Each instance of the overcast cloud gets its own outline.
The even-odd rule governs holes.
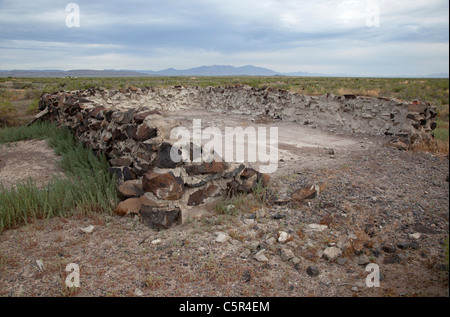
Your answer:
[[[449,63],[449,0],[359,0],[321,0],[317,1],[291,0],[193,0],[143,1],[139,0],[117,1],[72,1],[80,7],[80,27],[66,27],[66,17],[70,13],[64,10],[71,1],[55,1],[39,0],[31,1],[9,0],[0,2],[0,69],[115,69],[160,70],[172,67],[182,69],[215,64],[241,66],[250,64],[282,72],[304,71],[318,73],[343,73],[363,76],[422,75],[437,73],[448,73]]]

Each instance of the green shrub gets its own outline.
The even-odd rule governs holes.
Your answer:
[[[15,122],[15,118],[16,110],[12,103],[8,100],[0,99],[0,126],[5,125],[11,125]]]
[[[65,174],[64,176],[54,177],[51,182],[41,188],[37,188],[35,182],[30,179],[25,183],[19,184],[11,188],[6,188],[0,183],[0,232],[7,229],[29,222],[30,220],[58,216],[66,216],[78,212],[87,213],[97,211],[107,212],[111,214],[119,200],[116,189],[116,178],[107,171],[108,164],[105,156],[97,157],[91,151],[83,147],[73,136],[67,128],[57,128],[55,124],[41,123],[29,127],[23,127],[5,128],[0,130],[0,143],[11,142],[30,138],[39,139],[47,139],[50,146],[54,148],[56,153],[62,157],[59,163]]]

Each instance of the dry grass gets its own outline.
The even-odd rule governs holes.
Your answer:
[[[441,156],[449,155],[449,145],[448,141],[446,142],[439,140],[433,139],[431,140],[423,140],[416,142],[415,143],[411,145],[410,150],[414,152],[425,152],[430,153]]]

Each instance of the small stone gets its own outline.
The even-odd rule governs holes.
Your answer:
[[[301,263],[301,259],[297,257],[293,257],[291,260],[291,262],[295,265],[299,265],[297,264]]]
[[[290,235],[287,233],[283,231],[280,231],[279,234],[278,238],[278,242],[283,244],[292,239],[291,235]]]
[[[366,265],[370,263],[370,261],[367,255],[363,254],[359,256],[358,261],[358,265]]]
[[[136,296],[140,297],[144,295],[144,293],[140,290],[139,289],[135,289],[134,294]]]
[[[243,258],[248,258],[246,257],[250,256],[251,252],[250,249],[246,248],[242,253],[241,251],[240,257]]]
[[[268,259],[264,254],[266,250],[264,249],[261,250],[255,254],[254,259],[255,259],[260,262],[267,262],[268,260]]]
[[[244,219],[243,222],[247,225],[253,225],[255,224],[255,220],[253,219]]]
[[[284,248],[282,249],[281,249],[280,253],[282,260],[287,261],[293,258],[294,258],[294,254],[290,249]]]
[[[329,247],[325,249],[323,253],[323,257],[329,261],[332,261],[338,258],[342,253],[342,252],[339,248],[335,247]]]
[[[266,243],[269,245],[274,245],[276,243],[276,239],[274,237],[270,237],[270,238],[266,240]]]
[[[190,196],[188,200],[188,206],[197,206],[201,204],[207,199],[213,195],[217,190],[219,186],[213,185],[211,185],[206,188],[202,189],[201,189],[195,192],[191,195]]]
[[[320,272],[317,266],[309,266],[306,271],[309,276],[314,277],[318,276],[320,273]]]
[[[122,216],[132,214],[138,214],[142,206],[142,203],[141,198],[137,197],[133,197],[125,200],[119,203],[116,207],[114,212],[117,214]]]
[[[407,242],[399,242],[398,244],[397,242],[397,247],[400,249],[406,249],[410,247],[410,244]]]
[[[285,216],[287,215],[278,213],[272,216],[272,218],[276,220],[282,219],[287,217]]]
[[[292,199],[298,202],[302,202],[306,199],[311,199],[316,197],[320,188],[319,185],[310,185],[303,188],[297,190],[292,193],[291,196]]]
[[[354,286],[356,287],[352,287],[351,290],[354,292],[358,292],[359,291],[358,287]]]
[[[436,232],[432,229],[425,226],[421,224],[416,224],[414,228],[415,231],[424,234],[435,234]]]
[[[243,282],[250,282],[252,277],[250,271],[246,270],[243,274],[242,277]]]
[[[175,177],[173,173],[155,174],[157,173],[149,172],[144,175],[142,187],[145,192],[152,192],[156,197],[160,199],[171,200],[175,200],[180,199],[183,193],[183,186],[184,184],[181,178]]]
[[[152,241],[151,240],[151,244],[155,245],[161,243],[162,241],[162,240],[158,238],[159,239],[156,239]]]
[[[215,240],[215,242],[219,243],[223,243],[229,240],[230,238],[231,237],[227,234],[223,233],[219,233]]]
[[[421,235],[421,233],[417,232],[416,233],[410,234],[409,237],[414,239],[416,240],[420,239]]]
[[[321,232],[329,228],[328,227],[327,225],[317,224],[309,224],[308,227],[313,231]]]
[[[128,180],[130,181],[126,181],[121,185],[120,185],[118,189],[121,194],[126,197],[138,197],[143,196],[144,192],[142,189],[142,181],[138,180]]]
[[[95,226],[91,225],[90,226],[82,228],[81,227],[81,231],[85,232],[86,233],[92,233],[94,229],[94,227]]]
[[[384,252],[389,253],[394,253],[396,252],[396,248],[393,243],[389,242],[387,242],[383,244],[382,249]]]

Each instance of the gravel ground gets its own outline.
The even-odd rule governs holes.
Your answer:
[[[138,219],[104,214],[78,215],[67,218],[41,219],[0,234],[0,296],[211,296],[281,296],[286,297],[327,296],[448,296],[448,268],[445,263],[443,246],[449,235],[449,208],[448,157],[438,157],[427,153],[403,152],[381,145],[383,140],[367,137],[367,142],[336,150],[334,154],[323,148],[305,149],[304,154],[306,161],[281,158],[279,170],[273,175],[265,205],[251,196],[244,199],[246,208],[232,214],[216,214],[163,231],[156,231],[144,226]],[[300,202],[290,199],[295,190],[319,183],[321,192],[314,198]],[[80,287],[69,289],[64,285],[70,273],[65,270],[69,262],[79,265]],[[366,280],[370,272],[365,270],[369,263],[377,263],[381,276],[380,287],[367,287]],[[89,233],[81,230],[93,225],[93,231]],[[40,270],[36,261],[43,261]]]

